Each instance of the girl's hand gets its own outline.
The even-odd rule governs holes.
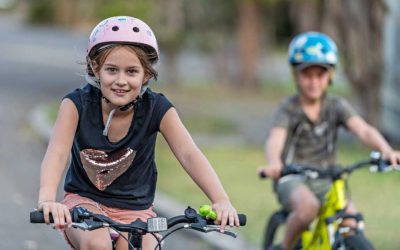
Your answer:
[[[223,234],[226,225],[233,226],[240,226],[239,220],[236,209],[233,207],[229,200],[224,200],[213,203],[212,208],[217,214],[217,218],[215,222],[216,224],[220,224],[221,226],[221,231]]]
[[[42,201],[44,202],[39,202],[38,207],[38,211],[43,211],[44,217],[46,224],[50,223],[49,215],[51,212],[53,219],[54,227],[57,229],[63,229],[72,225],[72,221],[69,209],[66,205],[53,201]]]

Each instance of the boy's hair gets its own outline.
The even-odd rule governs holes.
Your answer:
[[[101,68],[109,54],[115,49],[119,47],[125,47],[129,49],[136,54],[145,72],[145,75],[152,77],[157,81],[158,73],[153,66],[154,58],[158,58],[156,52],[150,52],[139,46],[132,45],[126,44],[113,44],[104,47],[103,49],[99,49],[92,57],[91,60],[97,63],[97,68],[93,68],[89,65],[87,65],[87,72],[90,77],[95,77],[93,70],[97,71]]]
[[[291,69],[292,73],[292,75],[294,78],[295,79],[297,78],[297,74],[302,71],[308,68],[308,67],[315,66],[320,67],[329,72],[330,76],[329,81],[329,85],[332,85],[333,83],[333,79],[335,75],[335,67],[328,65],[316,65],[310,64],[312,65],[304,64],[300,64],[296,65],[292,65]]]

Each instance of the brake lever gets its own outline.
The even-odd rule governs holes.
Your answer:
[[[311,179],[317,179],[319,177],[319,173],[315,171],[309,170],[305,170],[304,173],[304,175]]]
[[[105,227],[107,227],[110,225],[107,223],[100,222],[89,220],[84,220],[83,222],[77,223],[72,223],[72,227],[81,229],[82,230],[86,231],[90,231]]]
[[[385,173],[390,172],[395,170],[400,171],[400,166],[396,165],[397,166],[391,167],[390,165],[382,167],[383,166],[379,166],[376,164],[370,166],[369,171],[374,173],[378,172],[382,172]]]
[[[210,225],[204,226],[193,224],[187,226],[187,227],[194,230],[206,233],[213,232],[217,232],[223,234],[225,234],[234,238],[238,237],[237,236],[236,234],[228,230],[224,230],[224,232],[221,232],[220,230],[220,226],[218,225]]]
[[[77,228],[85,231],[88,230],[88,226],[85,222],[81,222],[79,223],[73,222],[72,225],[73,228]]]
[[[221,232],[219,227],[217,228],[207,228],[205,232],[206,233],[212,232],[216,232],[230,236],[234,238],[238,237],[237,236],[236,234],[228,230],[224,230],[224,232]]]

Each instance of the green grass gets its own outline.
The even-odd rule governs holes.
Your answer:
[[[207,114],[197,115],[191,114],[184,117],[183,121],[188,130],[198,133],[204,133],[218,135],[229,135],[234,134],[238,132],[238,125],[233,120],[228,117],[208,115]]]
[[[46,109],[47,117],[48,121],[53,124],[55,121],[57,117],[58,112],[60,104],[59,102],[54,102],[47,106],[46,105]]]
[[[248,218],[247,226],[238,230],[252,243],[259,245],[266,220],[271,213],[278,208],[278,204],[271,188],[271,182],[258,179],[256,172],[256,168],[264,163],[263,148],[259,147],[245,146],[241,147],[209,147],[201,149],[213,165],[232,201],[238,211],[247,214]],[[400,244],[400,240],[397,236],[399,227],[400,215],[398,208],[400,204],[400,194],[397,190],[400,183],[400,177],[398,173],[374,174],[364,170],[353,174],[350,179],[351,194],[356,206],[364,215],[366,219],[366,233],[377,249],[397,249]],[[179,165],[165,143],[160,139],[157,148],[157,161],[159,172],[158,188],[169,195],[188,205],[197,206],[210,203],[207,199]],[[339,154],[340,162],[347,164],[359,159],[368,158],[368,151],[358,146],[348,146],[342,145]]]

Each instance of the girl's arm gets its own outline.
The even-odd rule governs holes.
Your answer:
[[[376,128],[370,125],[364,120],[359,116],[352,116],[347,120],[346,124],[349,129],[365,144],[371,147],[376,150],[380,151],[383,155],[385,157],[389,159],[393,165],[397,165],[400,161],[400,151],[394,151],[393,149]]]
[[[78,112],[72,101],[68,99],[64,99],[61,104],[48,146],[47,150],[41,165],[40,186],[38,204],[38,209],[43,211],[48,222],[48,213],[51,212],[54,219],[54,225],[57,227],[65,226],[64,217],[69,225],[71,222],[70,215],[67,207],[56,202],[56,194],[58,186],[67,164],[79,118]]]
[[[228,221],[231,226],[235,225],[239,226],[239,222],[236,211],[231,204],[229,198],[224,189],[215,171],[207,159],[196,145],[185,127],[182,123],[175,109],[174,108],[170,108],[161,120],[160,130],[174,154],[187,173],[209,198],[213,204],[213,209],[215,209],[217,213],[217,223],[221,223],[221,229],[223,230]]]

